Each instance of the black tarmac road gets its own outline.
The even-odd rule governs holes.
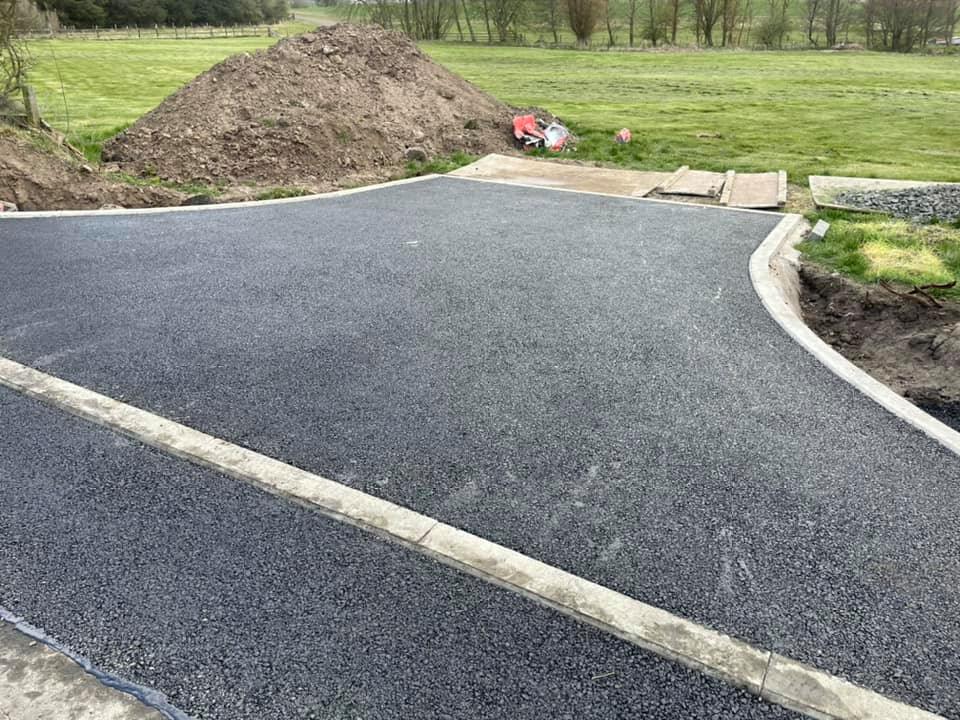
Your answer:
[[[763,310],[748,279],[748,258],[779,217],[494,185],[443,178],[338,198],[244,209],[111,217],[18,220],[0,223],[0,354],[404,505],[722,631],[951,717],[960,715],[960,459],[838,380],[782,332]]]
[[[128,441],[118,435],[0,388],[0,488],[0,603],[91,660],[98,669],[163,692],[174,707],[195,718],[226,720],[488,719],[737,718],[777,719],[797,716],[701,674],[676,665],[503,590],[440,565],[424,557],[230,479]]]

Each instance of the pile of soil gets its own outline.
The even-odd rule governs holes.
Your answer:
[[[118,163],[125,172],[179,182],[215,185],[301,186],[316,190],[388,179],[411,156],[444,156],[459,151],[475,154],[502,152],[512,147],[511,125],[512,109],[431,61],[404,35],[371,26],[335,25],[283,40],[268,50],[231,57],[195,79],[103,147],[104,160]]]
[[[894,390],[960,430],[960,303],[939,299],[940,308],[893,295],[879,286],[862,286],[836,274],[806,263],[801,269],[801,305],[805,321],[817,334],[845,357]]]
[[[65,151],[59,151],[45,134],[3,128],[0,132],[0,200],[14,203],[21,210],[97,209],[105,205],[128,207],[150,207],[180,204],[185,195],[163,188],[149,187],[136,187],[111,181],[73,157]]]

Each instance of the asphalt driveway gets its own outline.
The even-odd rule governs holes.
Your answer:
[[[761,307],[747,276],[748,256],[776,224],[778,216],[589,196],[442,178],[338,198],[246,209],[112,217],[31,219],[0,223],[0,354],[406,506],[684,616],[947,716],[960,717],[960,582],[959,459],[839,381],[781,332]]]

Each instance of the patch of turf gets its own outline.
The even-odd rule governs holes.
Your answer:
[[[865,283],[887,281],[909,286],[947,283],[960,279],[960,230],[944,225],[931,225],[919,226],[874,215],[857,216],[851,213],[832,212],[815,215],[832,223],[823,242],[805,241],[798,246],[805,259]],[[941,290],[930,290],[931,294],[960,299],[960,286]]]
[[[141,177],[121,172],[113,172],[105,175],[108,179],[139,187],[161,187],[180,191],[190,195],[198,195],[216,197],[223,193],[221,188],[195,183],[179,183],[161,179],[157,177]]]
[[[425,162],[409,162],[406,166],[405,171],[402,177],[416,177],[431,174],[444,174],[455,170],[476,161],[478,157],[461,152],[457,152],[449,156],[431,159]]]
[[[254,197],[258,201],[298,197],[309,195],[310,191],[301,187],[277,187],[261,192]]]

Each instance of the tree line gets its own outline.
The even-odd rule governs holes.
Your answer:
[[[523,35],[529,42],[531,33],[543,42],[561,45],[564,33],[571,32],[578,47],[600,44],[628,46],[694,44],[707,47],[729,47],[740,46],[782,48],[788,39],[817,48],[833,47],[852,39],[863,40],[871,48],[907,52],[937,39],[949,41],[957,29],[960,0],[367,0],[365,12],[373,23],[401,30],[416,39],[445,39],[452,35],[468,41],[510,42]]]
[[[164,24],[182,26],[197,24],[206,25],[234,25],[278,22],[288,17],[290,12],[288,0],[38,0],[37,4],[41,10],[55,12],[61,24],[80,28],[122,26],[135,26],[146,27]]]

